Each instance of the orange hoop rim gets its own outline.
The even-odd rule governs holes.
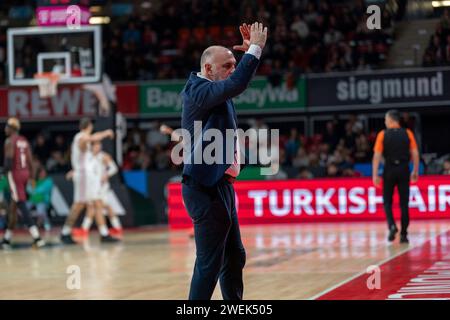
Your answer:
[[[41,73],[36,73],[34,76],[35,79],[45,79],[51,82],[56,83],[59,81],[60,77],[60,75],[56,73],[52,72],[45,72]]]

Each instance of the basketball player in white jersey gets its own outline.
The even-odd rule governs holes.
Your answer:
[[[114,231],[115,235],[118,235],[122,233],[122,227],[119,219],[115,214],[108,202],[108,195],[111,189],[109,179],[118,172],[118,168],[111,156],[102,150],[102,145],[100,141],[92,142],[92,149],[93,157],[91,162],[92,166],[92,177],[90,180],[90,185],[92,189],[90,190],[92,205],[84,219],[82,225],[83,234],[86,236],[93,222],[93,218],[97,215],[103,215],[104,208],[106,209],[113,229],[110,231]]]
[[[83,118],[80,122],[80,132],[75,135],[71,148],[71,159],[73,171],[74,195],[73,204],[71,208],[71,211],[66,220],[61,232],[61,241],[65,244],[76,244],[71,235],[72,228],[81,212],[87,205],[89,200],[88,196],[89,192],[89,183],[88,179],[89,173],[89,165],[92,158],[91,143],[108,138],[112,139],[114,136],[114,132],[110,129],[92,134],[93,128],[92,121],[88,118]],[[101,233],[102,237],[102,241],[109,242],[117,241],[117,239],[110,237],[107,229],[102,228]],[[103,224],[99,220],[98,225],[105,225],[103,218]]]

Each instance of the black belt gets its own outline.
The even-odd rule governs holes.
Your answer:
[[[191,177],[187,175],[183,175],[182,180],[182,182],[183,184],[195,186],[201,189],[208,190],[214,187],[208,187],[201,184]],[[230,184],[234,184],[235,180],[236,182],[236,177],[226,174],[224,174],[220,181],[222,181],[226,182]]]

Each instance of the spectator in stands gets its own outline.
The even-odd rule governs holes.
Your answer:
[[[358,177],[361,175],[357,172],[353,170],[355,169],[351,168],[347,168],[342,170],[342,176],[345,177]]]
[[[57,134],[56,136],[50,152],[58,151],[62,154],[64,158],[67,158],[68,148],[64,136],[61,134]]]
[[[355,135],[353,131],[353,127],[351,122],[347,122],[345,126],[345,135],[342,140],[343,142],[343,146],[348,149],[352,151],[355,150],[356,142],[356,140]]]
[[[350,120],[349,118],[348,123],[350,123],[350,125],[354,134],[359,134],[364,131],[364,124],[361,118],[363,116],[359,116],[359,118],[356,114],[352,114],[351,116],[350,114]]]
[[[340,170],[336,164],[334,163],[330,163],[327,168],[327,177],[332,178],[340,177],[342,174]]]
[[[293,159],[297,154],[298,150],[300,146],[300,142],[297,128],[293,127],[295,128],[291,128],[289,140],[287,141],[285,146],[286,152],[286,159],[287,163],[291,164],[293,160]]]
[[[161,124],[157,121],[152,124],[151,128],[148,132],[146,136],[146,143],[148,147],[153,148],[159,147],[167,145],[169,141],[169,137],[166,135],[160,132],[160,126]]]
[[[403,112],[401,116],[401,123],[400,123],[402,127],[409,129],[413,132],[417,131],[416,130],[416,121],[415,117],[410,115],[411,114],[407,112]]]
[[[46,164],[46,167],[49,173],[65,173],[69,171],[70,170],[70,166],[68,160],[64,158],[63,153],[62,155],[61,151],[55,150],[56,151],[52,151],[51,156],[48,160]]]
[[[444,161],[443,166],[442,173],[440,174],[446,175],[450,175],[450,159],[448,159]]]
[[[139,128],[137,124],[128,132],[127,136],[130,140],[129,143],[134,146],[138,146],[142,143],[143,139],[143,135],[144,135],[143,131]]]
[[[326,143],[321,143],[318,149],[320,162],[324,164],[328,163],[329,159],[330,151],[330,145]]]
[[[134,170],[138,170],[147,171],[153,168],[155,166],[154,165],[151,153],[143,150],[137,156],[134,161],[132,165],[132,169]]]
[[[37,226],[43,226],[46,231],[49,231],[51,228],[50,220],[48,215],[51,202],[51,197],[53,186],[53,182],[52,178],[47,175],[47,171],[42,167],[38,168],[38,173],[35,179],[30,182],[27,187],[27,191],[29,195],[29,201],[26,203],[31,212],[34,207],[37,218]]]
[[[330,147],[330,151],[333,152],[339,142],[339,137],[337,132],[335,123],[332,121],[328,121],[326,124],[326,130],[323,137],[323,142],[329,145]]]
[[[122,37],[123,43],[128,44],[126,43],[132,42],[136,44],[139,44],[141,41],[141,34],[139,30],[137,30],[134,22],[130,21],[128,24],[128,28],[127,30],[123,32],[123,39]]]
[[[50,148],[47,141],[46,140],[45,136],[41,133],[39,133],[36,137],[33,146],[33,153],[42,164],[45,164],[46,160],[49,158],[50,152]]]
[[[300,147],[297,152],[296,156],[292,161],[292,166],[298,168],[304,167],[308,167],[310,162],[307,154],[305,149],[301,147]]]
[[[309,154],[309,164],[310,162],[308,169],[313,175],[315,177],[324,177],[326,174],[326,168],[322,165],[320,163],[319,157],[317,153],[313,152],[314,153]]]
[[[304,40],[305,39],[309,36],[309,28],[307,23],[303,20],[299,14],[295,15],[293,23],[291,25],[291,30],[295,31],[300,38]]]
[[[356,137],[355,142],[355,158],[357,162],[366,162],[370,161],[370,148],[367,137],[362,133],[361,133]]]
[[[126,151],[124,157],[123,166],[122,166],[124,170],[135,170],[136,168],[135,166],[136,160],[139,154],[139,148],[136,146],[133,145],[126,148],[125,149]]]
[[[276,59],[275,62],[271,72],[268,78],[269,83],[274,87],[277,87],[281,85],[283,80],[283,77],[284,73],[282,69],[282,63],[280,59]]]
[[[297,179],[313,179],[314,177],[312,173],[305,167],[301,167],[299,170],[299,175],[298,173]]]
[[[169,153],[163,149],[164,148],[160,145],[157,145],[155,149],[156,153],[155,160],[155,166],[157,170],[163,170],[168,168],[170,163],[170,153]]]
[[[338,43],[343,37],[342,33],[334,28],[333,26],[330,26],[328,30],[326,32],[324,36],[324,41],[325,45],[329,45]],[[331,23],[331,21],[336,21],[331,19],[335,17],[331,17],[330,20],[330,25]]]

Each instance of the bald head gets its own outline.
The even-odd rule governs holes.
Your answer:
[[[203,51],[200,61],[201,71],[202,75],[213,81],[223,80],[227,78],[235,69],[236,61],[232,52],[228,49],[222,46],[211,46]]]
[[[232,54],[230,50],[222,46],[220,46],[214,45],[216,46],[211,46],[205,49],[202,54],[200,64],[201,64],[201,68],[204,68],[205,63],[211,63],[219,55],[228,53]]]

